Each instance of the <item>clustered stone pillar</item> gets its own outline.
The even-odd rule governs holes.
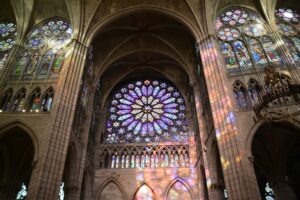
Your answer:
[[[87,47],[77,41],[74,40],[71,45],[69,55],[66,59],[59,80],[55,96],[55,103],[51,112],[49,123],[53,123],[53,128],[49,136],[49,145],[45,157],[39,160],[35,169],[33,169],[38,171],[31,177],[31,181],[29,189],[29,193],[27,199],[40,199],[47,200],[58,199],[59,189],[61,182],[65,164],[73,121],[76,104],[76,100],[78,96],[80,87],[80,83],[83,72],[84,63],[87,52]]]
[[[231,96],[231,89],[228,82],[227,76],[222,58],[221,53],[218,53],[218,46],[214,37],[215,36],[209,36],[199,43],[199,47],[205,79],[207,86],[210,103],[218,146],[219,148],[223,173],[225,181],[225,185],[229,199],[232,200],[261,199],[258,187],[249,187],[253,178],[255,178],[255,174],[250,174],[246,172],[243,162],[247,162],[247,158],[241,150],[239,139],[239,132],[236,121],[233,104],[233,100]]]

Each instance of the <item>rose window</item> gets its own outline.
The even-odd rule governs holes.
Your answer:
[[[108,109],[108,114],[105,143],[143,143],[169,141],[182,142],[187,140],[187,123],[184,100],[180,93],[173,84],[164,81],[152,80],[146,80],[142,81],[138,81],[127,84],[122,87],[114,93]]]

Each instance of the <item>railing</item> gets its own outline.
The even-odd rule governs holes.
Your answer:
[[[100,161],[100,168],[118,168],[122,169],[127,168],[148,168],[171,167],[186,167],[190,165],[189,146],[188,144],[162,145],[135,145],[131,144],[125,145],[109,145],[103,144],[99,146],[99,155]]]

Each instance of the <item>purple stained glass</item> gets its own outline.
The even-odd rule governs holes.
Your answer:
[[[283,20],[287,22],[292,22],[290,23],[298,24],[299,22],[299,20],[300,16],[298,12],[297,14],[297,11],[287,8],[280,8],[275,10],[275,14],[276,18]]]
[[[187,141],[188,137],[187,130],[187,121],[185,113],[185,105],[183,98],[178,90],[172,83],[166,81],[154,80],[143,80],[139,81],[131,82],[124,85],[113,93],[111,101],[108,107],[108,114],[106,132],[104,143],[135,143],[162,142],[166,141],[183,142]]]
[[[220,18],[221,22],[222,22],[226,25],[230,25],[234,26],[243,25],[247,20],[249,16],[249,14],[246,10],[242,10],[238,8],[235,8],[231,9],[222,14]]]
[[[240,37],[240,33],[238,29],[233,27],[225,27],[218,31],[218,33],[217,33],[219,38],[224,41],[232,41],[238,39]]]

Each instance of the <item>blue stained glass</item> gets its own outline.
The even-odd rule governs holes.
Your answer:
[[[140,88],[136,87],[135,90],[136,94],[140,97],[142,96],[142,93]]]
[[[107,130],[104,142],[107,143],[124,143],[168,141],[182,142],[187,140],[187,130],[182,124],[175,121],[179,118],[185,118],[181,121],[186,121],[185,116],[185,108],[184,101],[180,93],[172,83],[155,80],[144,80],[128,83],[115,92],[112,96],[111,104],[108,107],[110,126],[107,125]]]
[[[152,95],[154,96],[152,97],[156,97],[156,96],[160,90],[161,89],[157,86],[158,87],[155,87]]]
[[[249,54],[243,42],[241,41],[237,41],[233,43],[234,49],[238,58],[240,65],[243,69],[248,69],[252,67],[252,64],[250,59]]]
[[[258,65],[262,65],[263,66],[267,64],[267,61],[265,56],[258,41],[255,39],[250,39],[248,42],[251,53],[254,60]]]
[[[149,86],[148,89],[147,96],[150,96],[152,94],[153,90],[153,86]]]
[[[165,94],[166,90],[165,89],[161,90],[157,95],[156,98],[160,98]]]

